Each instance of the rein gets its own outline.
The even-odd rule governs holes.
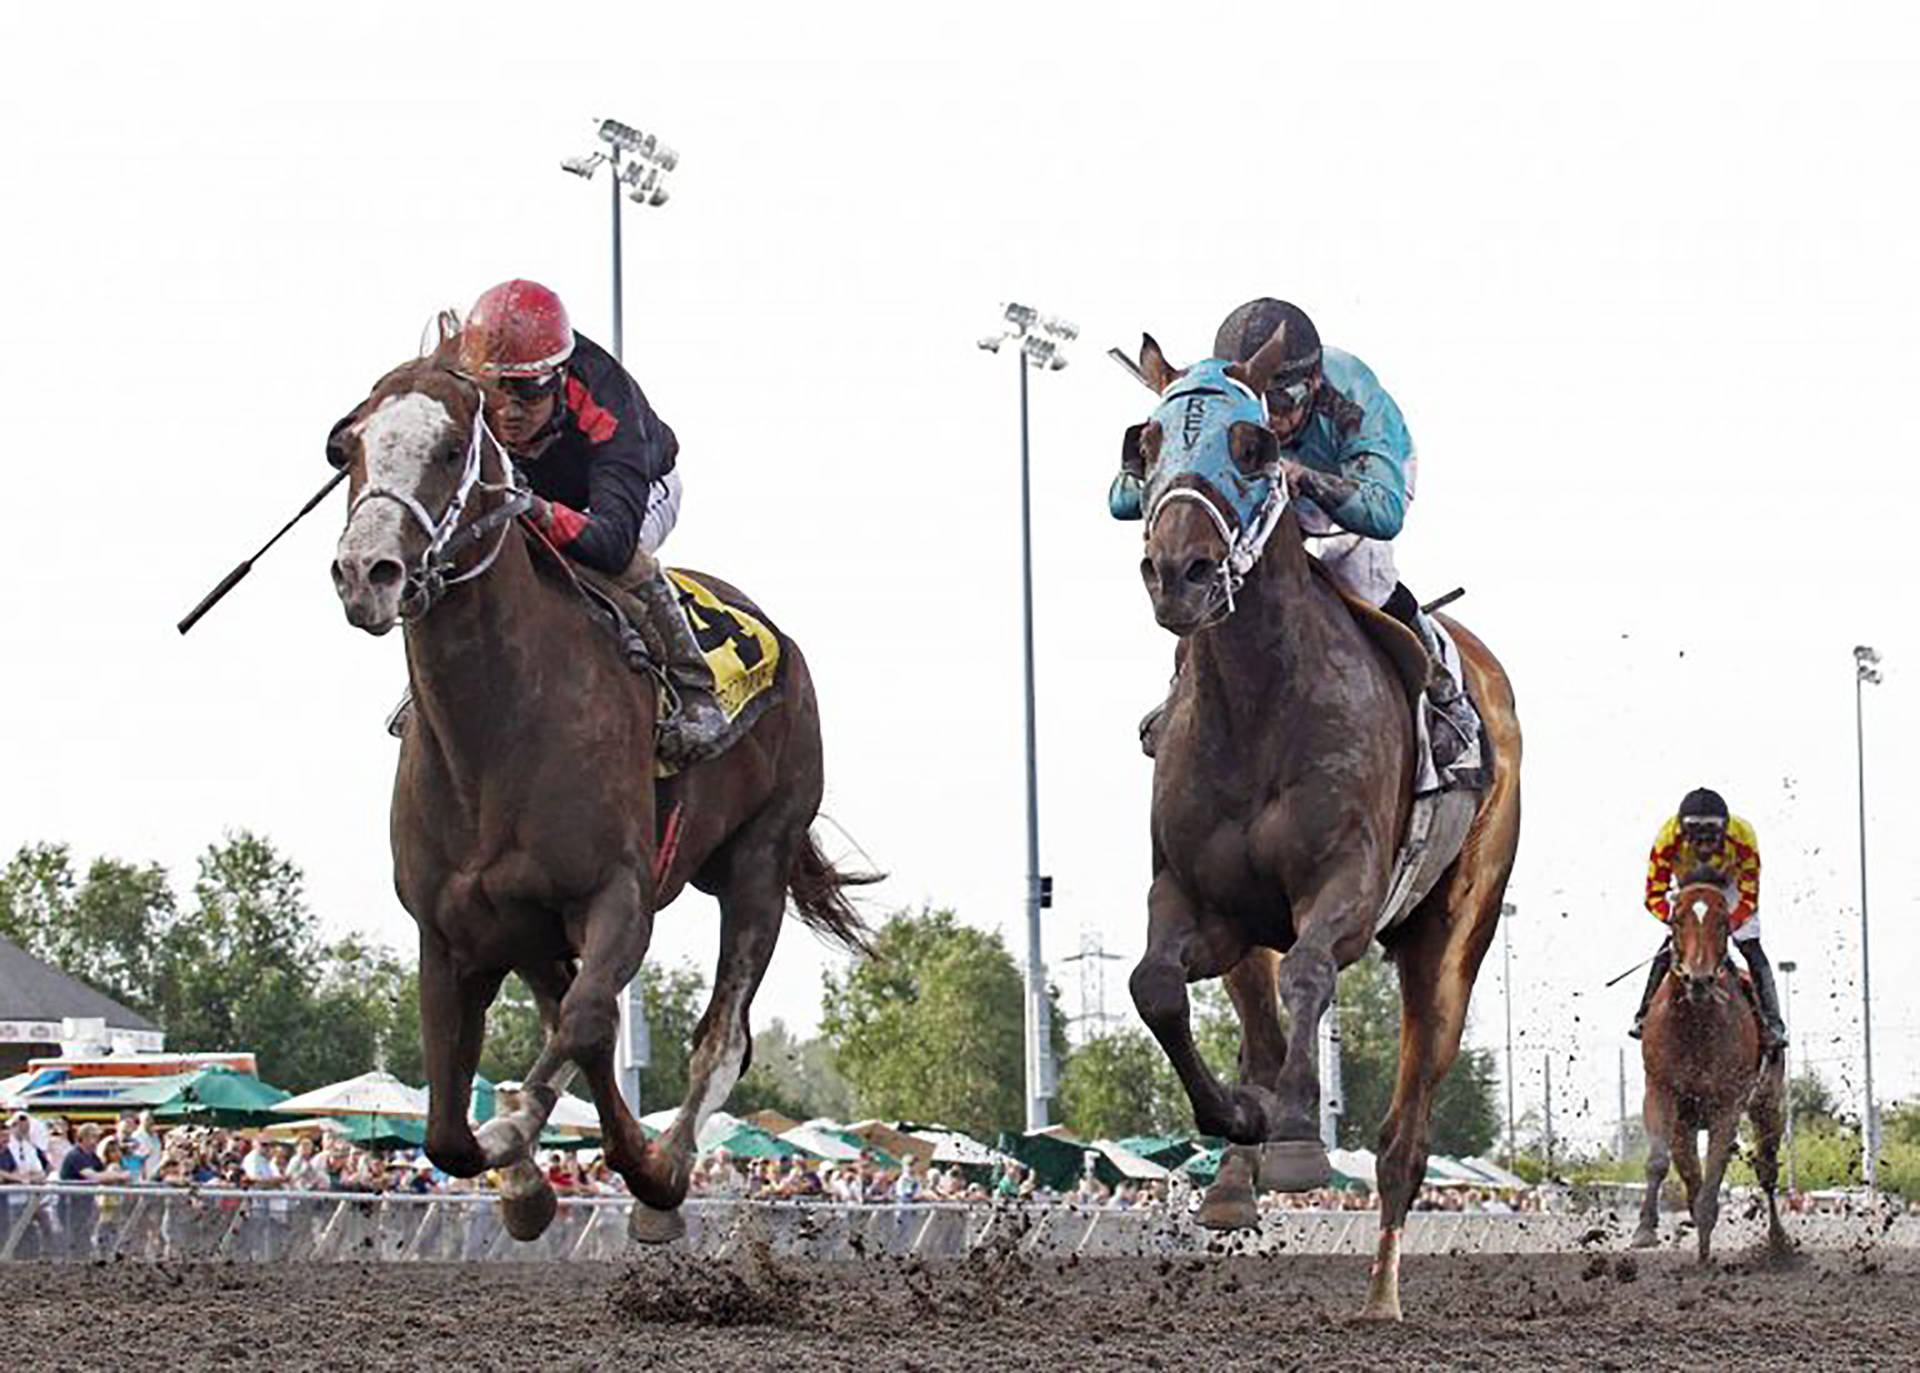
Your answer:
[[[499,557],[512,523],[532,506],[532,493],[516,483],[503,446],[486,423],[484,397],[478,400],[461,481],[437,521],[412,494],[386,486],[370,485],[361,491],[348,510],[348,522],[370,501],[381,497],[399,503],[429,539],[417,563],[405,569],[406,587],[401,599],[400,618],[411,621],[424,616],[449,588],[483,575]],[[475,491],[485,494],[505,493],[508,498],[499,506],[462,527],[460,519]],[[479,562],[463,571],[455,571],[458,558],[465,549],[486,539],[492,533],[495,541]],[[507,477],[498,483],[481,479],[488,443],[500,455]]]

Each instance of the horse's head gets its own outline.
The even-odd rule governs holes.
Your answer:
[[[518,494],[479,520],[471,519],[474,492],[502,492],[511,486],[504,456],[485,423],[482,385],[451,369],[443,347],[436,355],[404,364],[384,376],[357,410],[336,425],[327,442],[328,461],[350,470],[348,517],[331,571],[349,623],[376,635],[387,633],[399,619],[423,615],[447,586],[475,575],[490,564],[498,542],[479,565],[454,574],[455,559],[462,550],[503,528],[526,504]],[[492,464],[500,479],[483,481],[483,469]]]
[[[1150,335],[1143,338],[1138,370],[1161,399],[1150,420],[1130,430],[1123,461],[1142,478],[1146,548],[1140,569],[1159,624],[1181,636],[1218,622],[1233,610],[1234,594],[1264,546],[1288,500],[1276,440],[1269,429],[1263,396],[1270,377],[1283,363],[1284,330],[1245,363],[1210,360],[1174,370]]]
[[[1674,949],[1673,972],[1689,1000],[1699,1000],[1718,991],[1719,978],[1726,959],[1730,932],[1729,908],[1720,873],[1704,869],[1693,872],[1672,899],[1670,925]]]

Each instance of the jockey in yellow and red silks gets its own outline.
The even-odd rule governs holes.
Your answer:
[[[1649,854],[1645,894],[1646,909],[1665,924],[1671,920],[1671,896],[1685,875],[1705,866],[1722,874],[1726,884],[1732,945],[1744,955],[1762,1011],[1764,1048],[1780,1048],[1787,1042],[1771,968],[1760,942],[1759,899],[1760,858],[1754,829],[1746,820],[1730,814],[1723,797],[1708,788],[1697,788],[1684,798],[1677,814],[1663,823]],[[1670,942],[1656,955],[1630,1035],[1638,1039],[1652,996],[1672,964]]]

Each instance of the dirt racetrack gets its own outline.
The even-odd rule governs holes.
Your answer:
[[[1774,1268],[1738,1255],[1705,1272],[1677,1252],[1409,1257],[1402,1271],[1408,1321],[1393,1327],[1352,1320],[1365,1282],[1366,1260],[1302,1256],[1088,1260],[977,1256],[953,1261],[788,1262],[760,1254],[719,1261],[662,1252],[621,1264],[37,1264],[10,1266],[6,1319],[0,1322],[0,1365],[10,1369],[187,1368],[567,1369],[646,1368],[824,1370],[1313,1368],[1660,1369],[1914,1368],[1920,1361],[1920,1252],[1877,1249],[1815,1252]]]

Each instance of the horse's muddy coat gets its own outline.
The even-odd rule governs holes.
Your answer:
[[[665,1368],[732,1369],[1194,1369],[1310,1367],[1316,1373],[1411,1368],[1911,1369],[1920,1340],[1920,1255],[1911,1250],[1821,1251],[1796,1263],[1770,1267],[1734,1254],[1720,1268],[1697,1269],[1690,1251],[1639,1254],[1411,1256],[1404,1263],[1422,1298],[1403,1325],[1353,1320],[1353,1291],[1366,1280],[1364,1257],[1030,1259],[1017,1254],[963,1261],[792,1262],[748,1254],[720,1262],[649,1250],[631,1264],[36,1265],[20,1270],[19,1295],[0,1327],[0,1358],[13,1367],[123,1368],[316,1367],[351,1369]]]

